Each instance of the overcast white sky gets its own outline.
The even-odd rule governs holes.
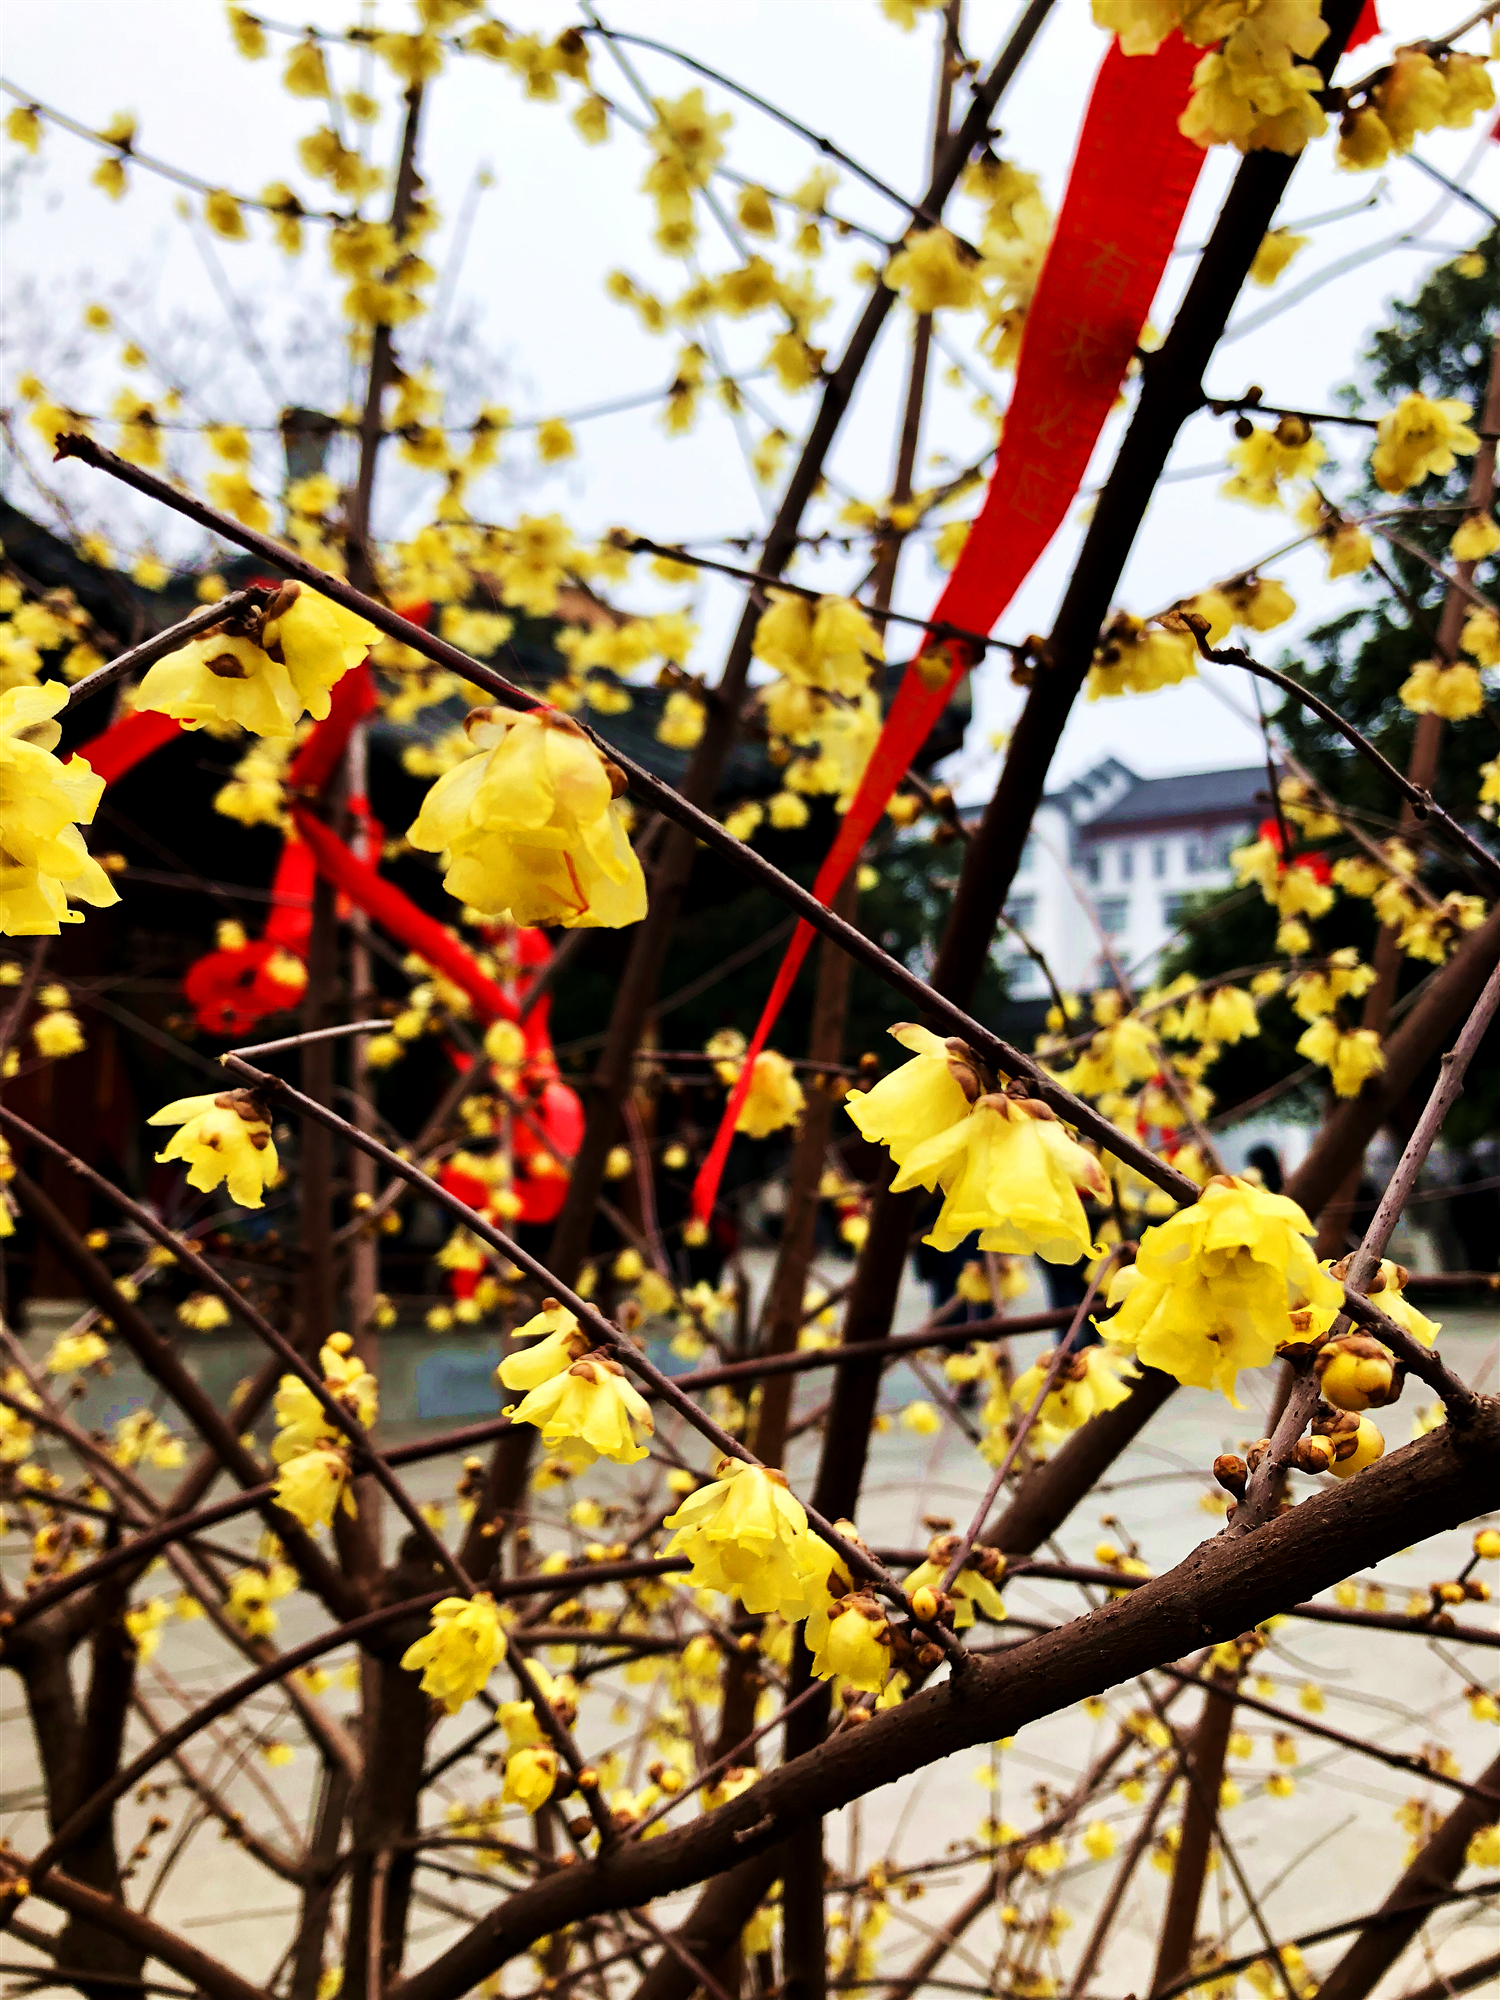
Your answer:
[[[5,390],[24,367],[40,367],[50,389],[83,407],[104,408],[119,378],[110,344],[81,342],[78,313],[90,297],[124,302],[152,352],[176,357],[207,416],[270,423],[280,400],[332,394],[342,376],[320,235],[295,267],[268,247],[258,219],[249,245],[211,245],[176,214],[177,191],[141,171],[118,207],[88,185],[95,149],[54,130],[38,164],[16,172],[17,148],[5,144]],[[652,209],[637,191],[648,153],[622,124],[605,147],[585,148],[559,106],[528,104],[510,71],[473,59],[451,63],[436,85],[420,167],[445,219],[439,258],[479,165],[495,175],[479,202],[456,294],[495,365],[492,387],[519,418],[572,412],[664,385],[679,342],[651,338],[601,290],[604,271],[618,264],[669,296],[686,275],[651,246]],[[47,6],[4,9],[3,77],[23,92],[95,126],[127,107],[139,116],[141,149],[244,193],[278,176],[317,196],[293,163],[293,141],[318,122],[319,107],[279,90],[280,36],[273,61],[249,66],[233,55],[218,7],[197,0],[48,0]],[[903,191],[919,189],[926,152],[936,17],[904,36],[867,0],[604,0],[607,25],[673,43],[781,105]],[[1325,225],[1274,292],[1250,291],[1235,318],[1243,324],[1360,249],[1389,246],[1219,349],[1208,387],[1230,396],[1259,381],[1269,401],[1319,408],[1354,373],[1368,336],[1430,266],[1479,238],[1484,218],[1456,201],[1429,223],[1442,191],[1407,161],[1382,176],[1339,174],[1326,140],[1300,162],[1280,219],[1296,223],[1380,193],[1365,211]],[[508,454],[522,483],[486,496],[501,516],[558,509],[587,534],[621,524],[667,541],[754,532],[768,507],[729,419],[710,406],[689,438],[668,441],[652,408],[579,422],[577,460],[539,473],[519,436]],[[1053,778],[1065,779],[1112,751],[1146,775],[1255,760],[1245,685],[1222,675],[1222,701],[1203,684],[1079,709],[1066,733]],[[1155,499],[1120,593],[1126,607],[1146,612],[1258,558],[1288,537],[1288,518],[1224,502],[1208,476],[1170,479]],[[1003,152],[1037,173],[1054,206],[1060,198],[1090,82],[1105,44],[1083,0],[1061,0],[1002,109]],[[909,319],[896,311],[829,464],[838,488],[877,500],[888,489]],[[797,186],[817,157],[808,144],[709,85],[711,108],[734,110],[728,164],[778,189]],[[1005,637],[1047,629],[1079,543],[1075,515],[998,626]],[[963,392],[939,386],[925,425],[920,474],[976,457],[984,436]],[[1500,150],[1475,131],[1426,135],[1420,154],[1500,209]],[[964,792],[984,791],[987,737],[1011,722],[1021,700],[997,662],[979,674]],[[1467,10],[1423,0],[1379,0],[1389,35],[1348,59],[1341,76],[1363,74],[1398,38],[1437,31]],[[870,249],[850,238],[814,268],[836,303],[817,333],[835,355],[862,294],[851,270]],[[1275,566],[1302,606],[1292,633],[1350,601],[1357,584],[1323,585],[1321,559],[1302,551]],[[690,665],[712,676],[740,600],[732,587],[710,582],[694,594],[704,633]],[[1229,427],[1204,416],[1186,426],[1171,463],[1174,474],[1221,464]],[[902,224],[891,204],[844,173],[830,206],[892,237]],[[1001,0],[967,0],[966,48],[987,63],[1016,11]],[[124,530],[118,504],[90,473],[68,467],[64,490],[81,517]],[[1220,150],[1208,160],[1182,244],[1204,237],[1235,162]],[[775,419],[796,437],[813,405],[755,382],[751,436]],[[925,547],[904,558],[896,604],[925,612],[942,582]],[[675,97],[696,80],[669,58],[633,48],[628,59],[649,92]],[[771,330],[768,317],[726,329],[730,366],[753,370]],[[581,16],[562,0],[536,0],[509,25],[550,35]],[[635,111],[631,86],[596,42],[593,74],[606,95]],[[839,557],[800,563],[798,579],[843,588],[859,571]],[[706,216],[699,254],[710,271],[739,261]],[[1192,265],[1177,257],[1152,318],[1163,327]],[[634,609],[674,603],[643,576],[619,594]],[[235,322],[241,312],[256,325],[271,365],[257,369]],[[343,24],[352,8],[304,4],[296,18]],[[976,315],[946,321],[952,345],[970,353]],[[381,26],[408,27],[409,9],[385,3],[372,10]],[[377,128],[377,158],[388,158],[396,137],[391,111]],[[1092,476],[1107,469],[1120,429],[1108,428]],[[173,547],[144,507],[128,517]],[[784,226],[777,261],[792,266]],[[339,82],[360,81],[352,57]]]

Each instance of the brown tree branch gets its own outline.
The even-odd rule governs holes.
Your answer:
[[[1424,1068],[1474,1006],[1500,955],[1500,911],[1497,907],[1480,927],[1466,936],[1446,965],[1431,978],[1419,1001],[1385,1043],[1385,1068],[1368,1081],[1357,1097],[1341,1102],[1320,1132],[1309,1153],[1287,1181],[1285,1193],[1315,1219],[1340,1187],[1351,1159],[1355,1159],[1409,1093]]]
[[[1366,2000],[1421,1927],[1428,1913],[1423,1900],[1451,1887],[1464,1864],[1465,1852],[1474,1834],[1500,1818],[1500,1758],[1495,1759],[1479,1779],[1483,1791],[1461,1800],[1419,1851],[1385,1899],[1375,1917],[1320,1984],[1321,2000]]]
[[[1166,1660],[1239,1633],[1311,1589],[1324,1588],[1367,1563],[1488,1507],[1500,1445],[1500,1403],[1488,1401],[1472,1431],[1463,1439],[1446,1426],[1272,1521],[1242,1542],[1209,1541],[1171,1572],[1055,1631],[1037,1637],[875,1716],[859,1729],[837,1732],[811,1754],[784,1765],[696,1825],[520,1891],[430,1965],[398,1986],[399,2000],[452,2000],[539,1936],[603,1910],[639,1905],[778,1843],[801,1815],[828,1811],[955,1751],[1008,1733]]]
[[[265,2000],[264,1991],[169,1930],[116,1899],[55,1868],[44,1879],[31,1885],[31,1893],[69,1913],[77,1924],[88,1924],[108,1933],[129,1947],[137,1964],[147,1957],[158,1959],[188,1979],[211,2000]],[[101,1997],[110,1990],[101,1983],[99,1990]]]

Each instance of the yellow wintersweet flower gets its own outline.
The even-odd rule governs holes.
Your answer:
[[[657,740],[670,747],[690,751],[701,740],[706,724],[706,712],[702,702],[686,690],[679,689],[670,691],[655,732]]]
[[[265,533],[269,528],[271,519],[269,507],[254,485],[248,473],[241,468],[235,467],[228,470],[209,473],[204,481],[209,500],[213,505],[256,532]]]
[[[1251,281],[1262,287],[1270,288],[1298,254],[1311,240],[1308,236],[1300,235],[1285,227],[1272,229],[1264,236],[1252,262],[1249,274]]]
[[[82,1333],[58,1335],[43,1364],[44,1372],[51,1374],[71,1373],[97,1364],[108,1356],[108,1344],[100,1334],[91,1330]]]
[[[274,1488],[279,1504],[310,1530],[328,1526],[341,1500],[346,1514],[356,1513],[353,1494],[349,1484],[349,1462],[345,1451],[330,1443],[296,1453],[284,1460]]]
[[[189,1164],[188,1185],[206,1192],[227,1181],[230,1198],[244,1208],[262,1207],[262,1192],[277,1176],[278,1160],[267,1112],[249,1092],[235,1091],[216,1095],[208,1094],[176,1100],[150,1116],[148,1125],[177,1125],[181,1128],[157,1159],[160,1163],[177,1158]]]
[[[688,1556],[693,1566],[687,1581],[692,1587],[713,1589],[735,1596],[752,1615],[774,1612],[790,1622],[803,1618],[826,1598],[826,1581],[834,1562],[833,1551],[809,1531],[806,1514],[779,1471],[750,1465],[726,1455],[715,1464],[715,1480],[693,1492],[663,1524],[675,1533],[664,1554]]]
[[[0,1466],[19,1464],[28,1457],[34,1438],[34,1426],[8,1404],[0,1405]],[[2,1381],[7,1393],[19,1401],[36,1402],[34,1395],[18,1369],[9,1369]]]
[[[1296,1044],[1296,1052],[1328,1069],[1335,1094],[1343,1099],[1357,1096],[1368,1079],[1385,1068],[1385,1058],[1378,1033],[1370,1029],[1341,1030],[1330,1015],[1323,1015],[1307,1028]]]
[[[82,915],[69,907],[70,898],[104,908],[120,899],[100,865],[89,856],[78,826],[91,821],[105,787],[83,759],[74,755],[65,764],[52,754],[62,732],[54,718],[66,706],[69,691],[61,681],[37,686],[13,686],[0,695],[0,934],[15,936],[55,935],[63,923],[82,922]]]
[[[148,1410],[140,1409],[119,1421],[116,1426],[112,1455],[116,1463],[126,1467],[147,1463],[158,1469],[171,1470],[181,1466],[185,1459],[185,1449],[181,1439],[174,1437],[166,1425]]]
[[[1452,472],[1458,455],[1472,455],[1479,447],[1478,435],[1463,421],[1474,413],[1470,404],[1457,398],[1431,398],[1414,391],[1379,421],[1376,447],[1371,460],[1372,472],[1384,492],[1397,494],[1417,485],[1431,475]]]
[[[548,708],[521,714],[489,707],[471,712],[465,726],[477,753],[436,780],[407,836],[415,848],[444,853],[448,894],[490,916],[507,912],[518,924],[621,928],[645,916],[646,888],[640,864],[629,842],[618,801],[626,786],[623,777],[569,717]]]
[[[920,1436],[930,1436],[941,1430],[941,1417],[932,1404],[924,1399],[916,1399],[903,1408],[900,1419],[903,1427]]]
[[[550,1797],[556,1782],[559,1760],[557,1752],[549,1746],[534,1744],[513,1751],[505,1761],[502,1797],[504,1801],[521,1805],[528,1813],[535,1814]]]
[[[124,1625],[140,1662],[149,1661],[157,1650],[161,1628],[170,1617],[170,1606],[165,1598],[154,1598],[128,1608],[124,1615]]]
[[[374,48],[390,67],[397,78],[407,86],[423,83],[440,72],[443,61],[442,43],[434,33],[404,34],[384,31],[374,37]],[[432,12],[430,8],[425,12],[430,19]]]
[[[1484,667],[1500,666],[1500,618],[1494,611],[1482,606],[1474,606],[1468,612],[1460,636],[1460,646]]]
[[[1326,914],[1333,904],[1334,894],[1331,887],[1317,878],[1311,867],[1295,859],[1290,865],[1281,869],[1268,899],[1283,919],[1305,916],[1316,918]]]
[[[576,450],[575,441],[568,425],[560,417],[543,421],[538,425],[535,436],[535,444],[538,457],[544,463],[555,463],[574,457]]]
[[[1400,1393],[1401,1385],[1393,1355],[1375,1338],[1356,1332],[1325,1343],[1314,1358],[1314,1368],[1323,1398],[1336,1409],[1359,1413],[1391,1403]],[[1349,1590],[1349,1603],[1355,1602],[1354,1585],[1340,1586]]]
[[[1220,1045],[1232,1045],[1244,1038],[1258,1036],[1260,1029],[1253,998],[1243,989],[1230,985],[1216,988],[1211,992],[1195,994],[1182,1008],[1184,1036],[1188,1039]]]
[[[1194,639],[1187,630],[1171,630],[1147,623],[1132,614],[1121,612],[1111,621],[1093,655],[1085,691],[1089,701],[1136,693],[1148,693],[1196,676],[1198,656]],[[1210,643],[1217,643],[1211,630]]]
[[[246,1090],[229,1090],[219,1095],[176,1099],[153,1113],[145,1124],[172,1124],[183,1127],[166,1150],[155,1155],[158,1160],[187,1160],[189,1188],[199,1188],[205,1194],[226,1179],[231,1200],[244,1208],[260,1208],[261,1193],[276,1177],[276,1147],[270,1135],[270,1119],[263,1106]]]
[[[885,659],[883,641],[860,606],[845,598],[825,595],[815,606],[794,593],[772,589],[768,594],[770,602],[758,621],[752,649],[754,656],[803,686],[852,698],[862,695],[869,681],[872,663]]]
[[[1442,1323],[1432,1321],[1404,1297],[1404,1288],[1411,1274],[1402,1266],[1387,1258],[1382,1260],[1365,1294],[1388,1317],[1425,1346],[1431,1347],[1442,1329]],[[1304,1307],[1293,1311],[1286,1344],[1296,1344],[1328,1332],[1339,1315],[1339,1307],[1331,1304],[1320,1307]],[[1343,1281],[1348,1265],[1342,1260],[1337,1263],[1325,1262],[1323,1267],[1337,1280]]]
[[[764,1138],[774,1131],[797,1123],[805,1108],[805,1095],[789,1060],[774,1050],[765,1050],[755,1058],[749,1090],[736,1122],[735,1130],[756,1138]]]
[[[1342,1479],[1350,1478],[1383,1455],[1385,1445],[1384,1436],[1368,1416],[1359,1415],[1355,1449],[1345,1457],[1336,1457],[1329,1469],[1335,1478]]]
[[[1272,429],[1255,428],[1229,450],[1228,457],[1236,472],[1221,490],[1224,496],[1263,506],[1281,505],[1281,485],[1288,481],[1309,476],[1321,465],[1327,453],[1304,419],[1287,415]]]
[[[1428,659],[1417,664],[1399,689],[1399,696],[1404,706],[1416,713],[1434,713],[1448,720],[1465,719],[1480,712],[1484,702],[1484,690],[1478,670],[1469,661],[1459,661],[1446,666],[1436,659]]]
[[[279,1465],[342,1434],[311,1389],[299,1376],[289,1374],[281,1376],[274,1403],[274,1412],[279,1429],[272,1448],[272,1456]],[[352,1341],[346,1333],[333,1333],[320,1351],[319,1363],[326,1389],[343,1404],[366,1430],[378,1415],[378,1386],[375,1378],[352,1351]]]
[[[294,582],[284,585],[260,625],[258,639],[226,632],[195,640],[151,666],[139,687],[138,706],[171,715],[190,729],[226,720],[263,737],[287,737],[305,711],[320,720],[330,712],[332,686],[351,668],[358,665],[379,633],[368,621]]]
[[[1404,1288],[1411,1274],[1404,1267],[1389,1259],[1382,1259],[1376,1279],[1370,1285],[1368,1295],[1384,1314],[1425,1346],[1431,1347],[1442,1329],[1442,1323],[1431,1320],[1404,1297]]]
[[[919,1024],[898,1023],[888,1031],[897,1042],[914,1053],[912,1058],[868,1090],[850,1090],[842,1105],[866,1140],[885,1146],[898,1167],[904,1167],[912,1149],[942,1133],[967,1115],[971,1102],[980,1094],[980,1084],[971,1053],[960,1041],[943,1039]]]
[[[232,778],[214,795],[214,810],[248,827],[263,824],[284,829],[288,822],[287,805],[283,782],[293,743],[289,737],[269,742],[257,741],[235,765]]]
[[[891,1666],[888,1623],[876,1598],[869,1591],[847,1595],[826,1606],[819,1605],[808,1617],[805,1639],[812,1652],[812,1675],[825,1681],[838,1678],[863,1691],[879,1693]]]
[[[1003,1568],[1003,1559],[997,1560],[993,1551],[976,1551],[973,1562],[962,1568],[948,1592],[954,1604],[953,1625],[959,1632],[973,1625],[977,1607],[995,1622],[1003,1622],[1007,1614],[996,1582]],[[904,1579],[903,1589],[917,1616],[927,1620],[937,1613],[936,1597],[948,1563],[959,1544],[954,1536],[939,1537],[930,1545],[926,1559]]]
[[[1299,1017],[1310,1022],[1333,1011],[1341,997],[1362,997],[1376,981],[1374,967],[1360,963],[1356,949],[1346,946],[1333,953],[1325,969],[1300,973],[1287,982],[1286,993]],[[1349,894],[1370,895],[1380,886],[1379,873],[1372,864],[1350,856],[1335,865],[1334,878]]]
[[[42,123],[36,111],[29,106],[21,105],[11,109],[5,120],[4,129],[7,137],[33,155],[38,154],[42,133]]]
[[[244,7],[230,5],[227,9],[227,25],[238,53],[246,60],[260,60],[269,53],[269,45],[260,19]]]
[[[1197,25],[1184,29],[1191,41],[1214,41],[1228,28],[1220,50],[1204,57],[1193,72],[1193,94],[1178,126],[1186,137],[1202,146],[1229,142],[1242,151],[1262,148],[1293,155],[1326,129],[1326,119],[1316,99],[1323,80],[1312,64],[1294,62],[1292,57],[1313,55],[1327,34],[1316,0],[1279,0],[1238,21],[1213,4],[1191,10]]]
[[[654,1431],[654,1419],[643,1397],[625,1377],[619,1364],[603,1353],[593,1352],[536,1385],[518,1405],[510,1406],[505,1412],[515,1422],[536,1424],[546,1447],[580,1469],[600,1455],[622,1464],[634,1463],[648,1456],[646,1446],[636,1443],[632,1421],[649,1437]]]
[[[1091,1231],[1079,1196],[1082,1189],[1098,1199],[1107,1198],[1107,1182],[1097,1159],[1068,1135],[1050,1108],[1036,1100],[1001,1093],[984,1096],[956,1124],[913,1148],[891,1186],[898,1192],[915,1186],[942,1187],[947,1199],[926,1241],[942,1251],[954,1249],[970,1234],[979,1230],[979,1249],[1017,1255],[1035,1254],[1050,1262],[1072,1263],[1093,1251]]]
[[[1092,1345],[1066,1359],[1038,1414],[1032,1435],[1047,1443],[1082,1427],[1090,1418],[1125,1401],[1129,1392],[1119,1378],[1137,1372],[1125,1357]],[[1020,1414],[1028,1411],[1042,1387],[1055,1356],[1054,1349],[1042,1355],[1035,1364],[1016,1379],[1011,1390],[1011,1403]]]
[[[78,1017],[67,1008],[52,1010],[37,1017],[31,1027],[32,1039],[39,1054],[47,1060],[61,1059],[85,1050],[86,1043]]]
[[[1466,516],[1449,541],[1449,552],[1457,562],[1476,563],[1492,555],[1500,546],[1500,529],[1488,513],[1476,512]]]
[[[329,95],[330,86],[321,48],[310,32],[307,37],[289,51],[282,77],[283,87],[292,95],[304,97],[320,97]]]
[[[913,312],[924,316],[941,309],[968,311],[981,303],[984,295],[979,268],[948,230],[934,226],[909,235],[902,250],[892,257],[882,277],[887,288],[898,291]]]
[[[234,195],[223,189],[215,189],[208,192],[204,200],[204,221],[212,232],[228,240],[243,240],[249,235],[240,203]]]
[[[286,1578],[255,1568],[248,1568],[237,1573],[231,1582],[224,1606],[227,1616],[249,1637],[270,1637],[279,1624],[278,1615],[271,1607],[275,1599],[285,1593]]]
[[[1217,1386],[1236,1407],[1235,1382],[1239,1368],[1265,1366],[1285,1337],[1288,1309],[1306,1304],[1320,1309],[1339,1305],[1342,1288],[1317,1262],[1307,1241],[1312,1226],[1296,1203],[1237,1178],[1220,1175],[1210,1180],[1197,1202],[1144,1234],[1135,1265],[1118,1271],[1109,1286],[1108,1302],[1120,1310],[1100,1328],[1112,1344],[1128,1348],[1139,1361],[1194,1386]]]
[[[432,1609],[430,1631],[405,1651],[399,1664],[408,1671],[422,1670],[421,1688],[454,1714],[484,1687],[493,1668],[504,1655],[507,1646],[493,1598],[481,1591],[471,1599],[452,1597],[441,1599]]]
[[[176,1309],[176,1316],[180,1322],[196,1331],[211,1331],[229,1322],[230,1314],[222,1300],[213,1293],[196,1292],[181,1301]]]

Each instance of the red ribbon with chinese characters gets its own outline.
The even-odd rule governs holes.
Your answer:
[[[1095,80],[1054,236],[1026,319],[1015,383],[983,508],[933,613],[933,621],[988,633],[1065,519],[1135,350],[1205,156],[1177,130],[1199,53],[1175,35],[1150,58],[1125,58],[1113,42]],[[814,895],[828,906],[971,662],[966,646],[949,640],[949,676],[931,687],[909,666],[857,793],[814,883]],[[708,1219],[755,1064],[813,940],[813,928],[801,922],[786,954],[693,1192],[694,1213]]]

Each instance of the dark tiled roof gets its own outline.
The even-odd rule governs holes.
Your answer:
[[[1174,820],[1196,820],[1220,814],[1248,816],[1257,811],[1257,796],[1269,793],[1267,774],[1263,764],[1140,780],[1119,799],[1081,829],[1085,837],[1113,831],[1125,826]]]

